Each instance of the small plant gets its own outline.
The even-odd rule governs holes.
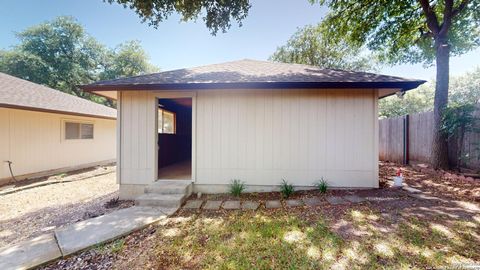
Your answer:
[[[238,179],[234,179],[233,181],[232,179],[229,189],[231,194],[238,197],[238,195],[239,197],[244,190],[245,190],[245,186],[243,182],[242,181]]]
[[[280,186],[280,192],[281,192],[283,197],[285,198],[289,198],[294,192],[294,188],[293,185],[289,184],[285,179],[282,179],[282,182]]]
[[[124,239],[120,239],[116,241],[111,245],[111,249],[110,247],[112,253],[116,253],[122,251],[124,247],[125,243],[125,241]]]
[[[327,191],[328,187],[328,183],[322,176],[321,179],[315,183],[315,184],[318,189],[320,193],[325,194]]]

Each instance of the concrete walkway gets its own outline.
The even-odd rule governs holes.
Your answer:
[[[57,229],[52,233],[43,235],[12,246],[0,249],[0,269],[4,270],[9,269],[28,269],[82,250],[100,243],[106,242],[143,228],[148,225],[161,220],[176,212],[177,208],[165,208],[143,207],[134,206],[134,207],[123,209],[95,218],[86,220]]]

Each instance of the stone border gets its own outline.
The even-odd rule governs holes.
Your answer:
[[[256,210],[262,207],[265,209],[284,209],[298,207],[315,207],[326,203],[333,205],[355,204],[362,203],[366,201],[370,201],[368,197],[363,197],[354,194],[350,195],[317,197],[308,197],[299,199],[275,200],[268,200],[263,203],[253,200],[242,201],[240,200],[204,200],[198,199],[188,200],[182,209],[191,210],[206,210],[210,211],[227,210]]]

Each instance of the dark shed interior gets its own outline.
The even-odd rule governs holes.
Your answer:
[[[191,174],[192,122],[192,98],[176,98],[172,99],[158,99],[159,109],[158,157],[159,179],[172,179],[191,180]],[[174,114],[173,131],[171,127],[171,117],[166,122],[166,130],[162,130],[161,114],[162,112],[166,115]],[[163,119],[168,118],[164,116]]]

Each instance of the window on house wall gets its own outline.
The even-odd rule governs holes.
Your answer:
[[[93,139],[94,137],[94,125],[92,124],[73,122],[65,122],[65,139],[69,140],[78,139]]]
[[[168,111],[163,109],[159,109],[158,112],[158,133],[173,134],[177,133],[176,132],[176,114],[173,112]]]

